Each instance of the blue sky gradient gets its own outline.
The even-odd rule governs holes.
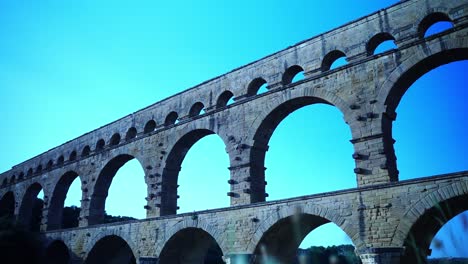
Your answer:
[[[0,171],[8,170],[12,166],[96,128],[206,80],[296,43],[393,4],[398,1],[302,1],[292,2],[274,0],[266,1],[158,1],[21,1],[0,1],[0,111],[3,121],[0,142]],[[466,81],[468,62],[464,61],[440,67],[419,79],[406,93],[397,109],[398,117],[394,124],[395,147],[401,180],[468,169],[468,132],[467,117],[468,111]],[[288,116],[277,128],[270,141],[266,160],[269,200],[356,187],[350,131],[338,109],[327,105],[312,105],[300,109]],[[223,142],[214,134],[196,143],[185,158],[179,178],[180,190],[179,213],[228,206],[230,201],[226,195],[229,163]],[[144,218],[146,189],[141,166],[135,159],[119,170],[110,189],[106,207],[107,213]],[[339,244],[350,241],[334,224],[327,224],[311,233],[301,246]],[[454,220],[437,236],[446,241],[452,229],[468,245],[467,233],[460,228],[462,222]],[[75,180],[66,199],[66,205],[78,204],[81,197],[79,182]],[[453,248],[433,251],[435,256],[468,256],[468,252],[459,252]]]

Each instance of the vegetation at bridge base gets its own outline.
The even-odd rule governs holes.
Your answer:
[[[357,264],[361,263],[358,257],[354,252],[355,248],[351,245],[341,245],[337,246],[331,246],[327,247],[319,246],[313,246],[307,249],[298,249],[298,256],[296,262],[293,264],[313,264],[317,263],[330,264]]]
[[[14,221],[12,217],[2,217],[0,220],[0,263],[5,264],[42,264],[44,256],[44,243],[39,233],[29,231],[23,226]]]

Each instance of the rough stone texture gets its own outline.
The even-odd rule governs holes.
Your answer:
[[[290,220],[280,221],[297,213],[301,235],[330,220],[341,227],[352,239],[365,263],[397,263],[400,255],[376,248],[402,248],[408,244],[408,233],[419,236],[418,225],[437,204],[446,203],[456,209],[466,209],[467,174],[463,173],[400,183],[393,146],[392,123],[396,116],[395,110],[402,96],[415,80],[433,68],[454,61],[468,59],[468,0],[413,0],[405,1],[300,43],[201,84],[95,130],[15,166],[0,175],[0,210],[13,212],[23,222],[29,221],[31,199],[43,188],[45,204],[41,228],[49,237],[63,240],[79,260],[84,258],[99,239],[109,235],[119,236],[125,240],[137,257],[148,257],[145,263],[157,257],[168,239],[184,228],[191,227],[202,229],[215,239],[227,259],[248,258],[255,262],[256,247],[262,238],[265,246],[282,260],[289,256],[278,251],[280,239],[287,239]],[[332,104],[340,110],[351,131],[355,154],[357,189],[275,202],[265,203],[264,159],[269,139],[279,122],[296,109],[314,103]],[[231,179],[226,188],[233,207],[192,214],[175,215],[177,208],[177,178],[181,163],[188,149],[200,139],[208,134],[216,134],[224,141],[230,160]],[[141,163],[148,188],[146,220],[110,225],[97,225],[102,221],[107,192],[115,171],[133,157]],[[60,227],[63,202],[69,186],[76,177],[80,177],[83,192],[81,204],[80,228],[57,231]],[[442,20],[452,21],[454,28],[424,39],[424,31],[433,23]],[[380,41],[393,38],[399,49],[373,55],[373,51]],[[334,59],[345,53],[348,64],[333,70],[328,69]],[[290,84],[294,75],[303,69],[306,79]],[[299,241],[290,239],[291,245],[281,245],[289,255]],[[256,90],[265,81],[268,85],[269,92],[257,95]],[[279,229],[268,235],[268,230],[279,220]],[[225,106],[232,96],[236,102]],[[405,257],[412,254],[406,246]]]

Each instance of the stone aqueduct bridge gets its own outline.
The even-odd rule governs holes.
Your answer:
[[[3,214],[12,214],[26,224],[30,222],[33,198],[43,188],[45,204],[43,211],[41,229],[50,241],[49,251],[57,255],[69,254],[73,262],[101,263],[109,251],[120,254],[120,259],[130,259],[132,255],[141,263],[202,263],[206,252],[215,248],[230,263],[261,262],[261,255],[266,252],[284,263],[290,263],[301,240],[309,232],[321,224],[333,222],[350,236],[363,263],[414,263],[428,254],[430,240],[440,228],[439,218],[447,221],[455,214],[468,209],[468,172],[459,172],[408,181],[399,181],[396,158],[393,150],[392,127],[399,101],[412,83],[431,69],[450,62],[468,59],[468,0],[412,0],[402,2],[300,43],[201,84],[120,119],[17,165],[0,175],[0,206]],[[277,125],[290,113],[303,106],[318,103],[334,105],[341,111],[352,133],[355,165],[354,173],[357,180],[357,188],[266,203],[264,159],[269,140]],[[224,141],[230,160],[230,179],[226,185],[226,191],[230,197],[232,207],[177,215],[177,179],[181,163],[189,148],[200,139],[208,134],[217,134]],[[143,166],[147,185],[147,219],[102,225],[106,196],[113,176],[122,165],[135,157]],[[77,176],[81,180],[82,194],[79,228],[61,229],[61,219],[65,196],[71,183]],[[425,30],[438,21],[451,21],[453,28],[429,37],[424,37]],[[398,48],[379,54],[374,54],[375,48],[384,40],[394,40]],[[345,55],[348,64],[335,69],[329,69],[334,60]],[[293,77],[302,70],[306,79],[292,83]],[[258,88],[264,83],[268,83],[268,92],[257,94]],[[235,102],[227,105],[231,97]]]

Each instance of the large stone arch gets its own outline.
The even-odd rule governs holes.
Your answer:
[[[92,225],[101,223],[104,218],[105,208],[105,204],[109,189],[111,185],[113,179],[119,169],[123,166],[129,161],[135,159],[139,162],[144,171],[144,166],[140,159],[131,154],[128,154],[124,152],[119,152],[114,156],[105,162],[103,167],[100,169],[95,181],[90,195],[89,208],[88,224]]]
[[[375,130],[382,133],[383,141],[383,146],[386,157],[386,166],[392,169],[392,179],[398,179],[398,174],[395,151],[393,146],[394,142],[392,135],[392,124],[396,117],[396,109],[401,99],[414,82],[433,69],[451,62],[468,59],[468,37],[461,38],[441,39],[428,45],[424,43],[417,47],[410,57],[403,61],[392,71],[387,79],[382,84],[377,92],[377,102],[374,106],[373,112],[381,114],[380,124],[376,124]]]
[[[406,209],[400,217],[400,221],[396,229],[392,244],[396,246],[405,248],[405,252],[403,258],[403,263],[422,263],[428,255],[431,241],[443,225],[458,214],[468,210],[468,187],[466,181],[457,181],[435,189],[429,192],[425,189],[421,190],[426,193],[419,201],[408,207]]]
[[[66,242],[60,239],[53,239],[55,240],[50,240],[46,242],[45,249],[45,260],[50,264],[68,264],[73,258],[72,256],[73,252],[69,249],[71,248],[66,244]]]
[[[163,160],[162,164],[161,183],[161,190],[160,194],[161,198],[161,203],[160,214],[165,215],[176,214],[177,210],[177,188],[178,176],[181,169],[181,165],[188,151],[200,140],[206,136],[211,135],[218,135],[225,144],[225,149],[228,149],[229,143],[224,136],[214,131],[219,131],[213,127],[209,128],[206,128],[202,125],[194,127],[187,127],[178,133],[178,136],[174,137],[174,140],[169,144],[167,154]]]
[[[47,190],[44,188],[42,183],[35,181],[30,184],[25,190],[21,197],[21,201],[19,205],[18,217],[18,221],[22,224],[28,227],[31,227],[32,215],[35,199],[42,189],[44,193],[44,203],[46,202],[48,195]],[[43,217],[42,212],[40,212],[41,217]]]
[[[66,172],[59,177],[57,181],[52,188],[52,194],[50,198],[47,213],[47,230],[61,229],[62,225],[62,219],[64,203],[68,192],[70,187],[74,180],[78,178],[80,181],[80,186],[82,186],[83,181],[83,177],[77,171],[71,170]]]
[[[276,213],[270,215],[266,218],[261,220],[258,227],[253,234],[251,239],[248,243],[246,249],[248,253],[254,254],[256,264],[259,260],[259,252],[261,245],[265,245],[268,252],[272,255],[277,257],[282,261],[286,261],[280,263],[291,263],[290,257],[295,256],[298,247],[304,238],[317,227],[330,222],[335,224],[345,232],[351,239],[356,248],[362,248],[364,243],[359,237],[358,230],[353,226],[352,219],[344,217],[340,215],[340,210],[335,210],[315,204],[309,204],[303,207],[286,206],[279,208]],[[281,244],[273,244],[277,242],[286,243],[290,243],[289,245]],[[297,225],[298,229],[294,229],[295,222]]]
[[[170,228],[165,233],[163,242],[157,245],[156,253],[159,258],[160,263],[173,263],[171,261],[174,254],[179,255],[183,258],[187,258],[200,260],[210,248],[213,244],[218,247],[222,254],[226,254],[228,251],[224,244],[223,232],[214,228],[209,222],[195,215],[191,217],[187,217]],[[186,244],[182,245],[180,244],[185,242]]]
[[[248,139],[246,143],[252,147],[248,151],[249,170],[248,173],[251,178],[251,190],[253,202],[265,201],[265,157],[269,147],[268,144],[272,135],[278,126],[288,115],[301,108],[309,105],[318,104],[327,104],[335,107],[343,114],[344,124],[348,125],[352,137],[354,133],[351,124],[353,122],[348,122],[353,114],[345,101],[335,94],[323,88],[317,88],[305,86],[302,88],[297,87],[284,93],[271,95],[272,97],[265,100],[260,113],[256,113],[252,123],[247,125],[247,133]]]
[[[94,261],[94,262],[89,260],[90,254],[95,247],[101,242],[107,239],[113,239],[118,240],[120,244],[125,243],[129,248],[135,259],[138,259],[140,255],[139,254],[138,248],[132,240],[128,233],[128,230],[122,231],[124,230],[114,228],[105,229],[101,230],[93,235],[86,243],[84,247],[84,254],[83,258],[85,262],[84,263],[88,264],[101,263]],[[114,253],[119,253],[119,248],[113,248]]]
[[[16,204],[16,200],[15,193],[12,191],[7,191],[0,196],[0,217],[14,217]]]

